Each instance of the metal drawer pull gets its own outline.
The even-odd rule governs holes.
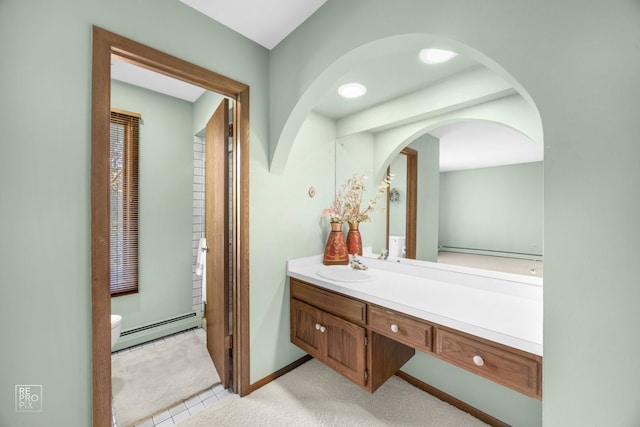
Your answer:
[[[397,324],[392,324],[390,328],[393,333],[397,333],[399,329]]]
[[[474,355],[472,361],[473,359],[474,364],[478,366],[482,366],[484,365],[484,361],[482,357],[478,355]]]
[[[321,325],[322,324],[316,323],[315,325],[315,329],[321,331],[319,332],[324,333],[326,331],[326,327]]]

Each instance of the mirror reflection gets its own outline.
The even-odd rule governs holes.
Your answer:
[[[542,254],[543,180],[542,148],[534,142],[507,126],[488,122],[461,122],[439,127],[429,134],[436,139],[440,150],[438,174],[432,173],[430,180],[439,182],[437,188],[430,186],[432,193],[419,191],[417,205],[422,206],[426,199],[432,198],[430,204],[438,204],[438,213],[433,212],[434,219],[417,214],[412,216],[406,212],[407,200],[407,168],[406,155],[401,153],[390,162],[390,171],[394,173],[398,197],[396,202],[389,201],[389,253],[399,257],[414,258],[406,253],[408,229],[406,223],[415,220],[423,224],[437,220],[437,226],[432,226],[433,234],[437,234],[437,245],[416,235],[416,258],[426,260],[526,275],[543,276]],[[421,175],[430,171],[423,166],[417,169],[418,188],[422,184]]]
[[[391,163],[389,167],[389,175],[393,176],[393,181],[390,187],[387,206],[388,212],[388,248],[390,258],[402,258],[407,257],[407,248],[406,244],[407,228],[407,200],[408,196],[407,181],[407,155],[401,152]]]
[[[371,174],[373,186],[389,170],[393,175],[387,213],[377,215],[371,223],[361,225],[364,246],[372,246],[374,254],[389,248],[392,257],[404,257],[542,277],[543,269],[543,154],[541,122],[536,112],[508,81],[477,62],[459,55],[444,64],[425,64],[417,60],[418,51],[408,49],[369,62],[348,72],[334,84],[336,88],[347,82],[361,82],[368,90],[359,98],[343,100],[333,91],[320,100],[314,112],[333,119],[336,131],[336,152],[335,171],[337,184],[355,172]],[[408,177],[405,149],[417,153],[413,179]],[[408,196],[407,189],[411,184],[416,186],[415,200]]]

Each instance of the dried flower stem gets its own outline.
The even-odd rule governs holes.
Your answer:
[[[390,175],[384,178],[379,185],[375,197],[370,200],[366,206],[362,207],[362,196],[365,190],[365,182],[368,176],[355,174],[345,181],[338,190],[335,199],[328,209],[323,210],[322,215],[328,216],[331,222],[351,222],[353,223],[366,222],[371,220],[370,214],[375,210],[375,206],[382,195],[386,193],[393,176]]]

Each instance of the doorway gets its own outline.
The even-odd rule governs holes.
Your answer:
[[[92,307],[93,404],[93,425],[99,427],[111,426],[111,383],[110,332],[109,321],[111,310],[109,286],[110,279],[109,252],[109,178],[110,88],[110,62],[113,55],[138,66],[194,84],[232,99],[234,103],[233,114],[233,173],[229,188],[224,188],[225,178],[216,193],[225,195],[231,206],[223,203],[222,209],[229,206],[233,213],[234,232],[229,237],[231,249],[223,242],[224,250],[214,249],[210,257],[225,266],[224,271],[231,270],[232,286],[230,295],[233,315],[231,336],[224,336],[231,354],[232,390],[242,396],[249,392],[249,330],[248,217],[249,115],[249,90],[248,86],[97,27],[93,27],[92,99],[91,195]],[[226,165],[228,152],[226,142],[222,149],[214,150],[213,158]]]
[[[391,217],[392,203],[402,203],[405,213],[403,220],[404,224],[404,234],[405,242],[404,257],[410,259],[416,259],[417,220],[418,172],[418,151],[407,147],[405,147],[397,156],[403,156],[404,163],[403,172],[406,176],[401,180],[405,183],[402,196],[398,193],[397,198],[391,196],[394,189],[390,188],[388,191],[386,211],[386,240],[388,249],[392,246],[390,241]],[[387,169],[387,176],[395,174],[390,165]]]

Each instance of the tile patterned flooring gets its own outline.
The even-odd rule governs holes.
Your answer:
[[[134,427],[166,427],[173,426],[204,409],[213,405],[225,397],[231,394],[230,390],[224,388],[219,384],[203,392],[196,396],[146,420]],[[147,346],[160,344],[176,338],[176,336],[196,333],[203,341],[207,338],[202,328],[193,329],[162,338],[112,353],[112,357],[117,357],[123,353],[138,350]],[[113,427],[117,427],[116,415],[113,407],[112,409],[112,423]]]

